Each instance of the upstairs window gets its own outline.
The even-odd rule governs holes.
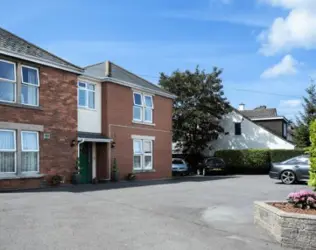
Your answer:
[[[235,123],[235,135],[241,135],[242,131],[241,130],[241,123]]]
[[[153,97],[149,95],[148,95],[135,92],[133,94],[133,99],[134,103],[133,108],[133,120],[136,121],[147,123],[153,123],[153,111],[154,107],[153,102]]]
[[[0,101],[9,102],[15,102],[16,84],[16,66],[14,63],[3,60],[0,60]]]
[[[283,123],[283,137],[285,137],[286,139],[287,135],[287,124],[285,123]]]
[[[37,68],[35,68],[27,66],[22,66],[22,81],[21,96],[21,100],[22,104],[24,104],[34,106],[38,106],[39,104],[39,72]]]
[[[93,84],[78,82],[78,106],[81,107],[91,109],[95,109],[95,85]]]

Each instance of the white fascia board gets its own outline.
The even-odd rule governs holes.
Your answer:
[[[71,69],[67,67],[63,66],[59,64],[53,64],[44,60],[40,60],[37,58],[30,56],[23,55],[6,51],[0,49],[0,54],[1,54],[17,58],[28,61],[36,63],[42,65],[48,66],[50,67],[59,69],[73,73],[80,74],[84,73],[83,72],[83,68],[82,71]]]
[[[162,92],[148,88],[142,87],[138,85],[128,82],[124,81],[109,77],[106,77],[101,79],[104,81],[107,81],[119,84],[125,86],[133,88],[133,89],[149,93],[151,93],[166,97],[173,99],[174,99],[177,97],[174,95]]]
[[[89,138],[84,138],[78,137],[78,141],[91,142],[102,142],[106,143],[114,141],[111,139],[105,139]]]

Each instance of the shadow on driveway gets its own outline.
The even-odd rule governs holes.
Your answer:
[[[239,178],[239,176],[231,175],[224,176],[192,176],[178,177],[174,177],[170,179],[160,180],[139,180],[131,181],[109,182],[111,181],[94,184],[84,184],[76,185],[68,184],[57,187],[48,187],[36,189],[18,190],[1,190],[0,193],[16,193],[39,192],[71,192],[76,193],[97,191],[104,190],[120,189],[137,187],[150,186],[170,184],[176,184],[188,182],[204,182],[220,180],[234,178]]]

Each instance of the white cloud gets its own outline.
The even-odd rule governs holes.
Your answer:
[[[316,0],[261,0],[261,2],[267,3],[274,7],[280,7],[291,10],[286,17],[280,17],[276,18],[270,28],[262,32],[258,37],[262,44],[260,52],[267,56],[273,55],[281,51],[288,51],[295,48],[311,49],[316,48],[316,17],[315,13],[316,9]]]
[[[275,78],[279,76],[286,75],[293,75],[297,73],[297,68],[298,62],[290,55],[286,55],[279,63],[267,69],[261,74],[261,78]]]
[[[281,100],[279,106],[281,108],[300,108],[301,106],[301,100],[299,99],[294,99],[290,100]]]

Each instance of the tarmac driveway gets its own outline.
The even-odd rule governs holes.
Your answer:
[[[105,249],[114,250],[127,249],[148,250],[223,249],[257,249],[281,249],[267,234],[253,225],[253,200],[283,200],[289,192],[308,187],[304,185],[287,186],[279,184],[265,176],[236,176],[234,177],[192,177],[169,181],[139,182],[129,183],[89,185],[31,192],[0,193],[0,249],[20,250],[83,249]]]

